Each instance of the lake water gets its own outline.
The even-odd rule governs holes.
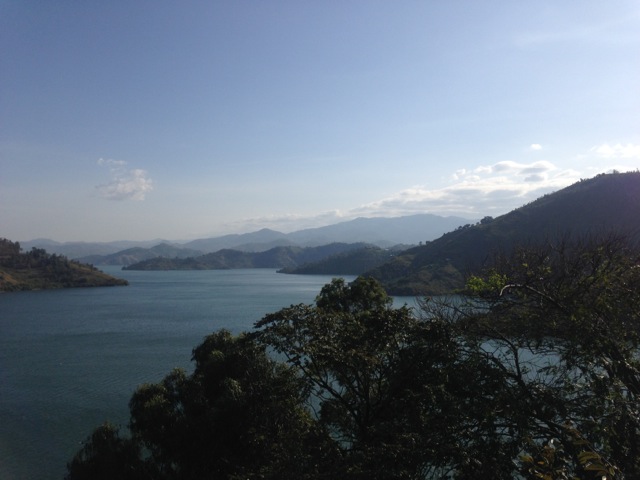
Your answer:
[[[190,368],[191,351],[209,333],[225,327],[235,333],[249,329],[266,314],[296,303],[311,303],[323,285],[331,280],[330,276],[283,275],[269,269],[210,271],[182,271],[160,272],[122,271],[117,267],[103,267],[104,271],[131,281],[129,286],[11,293],[0,294],[0,479],[63,479],[67,463],[94,428],[107,420],[124,427],[128,420],[128,400],[137,386],[145,382],[157,382],[174,367]]]

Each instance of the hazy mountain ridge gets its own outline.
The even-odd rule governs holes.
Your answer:
[[[266,251],[278,246],[318,246],[334,243],[356,243],[363,242],[385,248],[399,244],[410,246],[432,239],[461,225],[469,223],[468,219],[450,216],[446,217],[428,214],[417,214],[411,216],[388,218],[360,218],[323,227],[304,229],[287,234],[265,228],[251,233],[226,235],[218,237],[199,239],[182,243],[157,240],[141,242],[125,241],[97,243],[81,242],[70,242],[62,243],[44,238],[20,243],[27,248],[35,247],[43,248],[52,253],[61,254],[73,259],[94,264],[117,264],[128,265],[152,258],[154,251],[150,254],[142,250],[155,248],[160,244],[170,245],[175,251],[155,252],[159,256],[184,258],[229,249],[251,252]]]
[[[162,243],[172,243],[165,240],[156,239],[145,241],[127,241],[127,240],[108,242],[59,242],[49,239],[35,239],[27,241],[20,241],[22,248],[27,251],[34,247],[43,249],[52,254],[63,255],[71,259],[78,260],[83,257],[98,255],[108,255],[132,248],[149,248]]]
[[[452,292],[464,286],[465,275],[480,268],[495,252],[511,250],[515,245],[557,240],[567,236],[601,235],[615,232],[628,235],[637,240],[640,234],[640,172],[600,175],[588,180],[584,180],[551,194],[546,195],[528,204],[492,220],[454,230],[425,245],[412,248],[396,256],[389,262],[365,273],[380,280],[390,293],[398,295],[435,295]]]
[[[199,250],[205,253],[209,253],[224,249],[232,249],[241,250],[241,245],[255,245],[260,250],[259,246],[263,244],[269,244],[272,246],[279,246],[283,244],[274,245],[274,242],[286,242],[286,234],[265,228],[257,231],[244,234],[230,234],[218,237],[198,239],[184,243],[183,247]]]
[[[391,218],[380,217],[376,218],[366,218],[362,217],[349,221],[323,227],[305,229],[290,233],[287,238],[299,244],[311,246],[324,244],[332,242],[342,242],[349,243],[364,242],[386,248],[399,244],[414,245],[431,240],[462,225],[469,223],[469,219],[451,216],[445,217],[429,214],[418,214],[414,215]]]
[[[625,233],[640,239],[640,172],[600,175],[547,195],[497,218],[486,217],[473,226],[465,219],[424,214],[394,218],[362,218],[325,227],[303,230],[287,234],[266,229],[251,233],[196,240],[182,244],[163,244],[148,248],[130,248],[110,256],[111,262],[134,263],[130,268],[152,270],[179,269],[278,268],[301,273],[361,274],[365,264],[371,267],[363,273],[379,279],[390,293],[398,295],[434,295],[451,292],[463,287],[465,275],[477,270],[496,252],[509,250],[518,244],[527,244],[573,236],[593,235],[612,232]],[[389,254],[373,250],[371,239],[360,242],[327,242],[328,238],[352,238],[360,235],[391,238],[426,243],[406,250],[389,258]],[[434,221],[442,228],[447,221],[455,225],[435,240],[429,240],[427,227]],[[202,250],[236,244],[236,248],[222,248],[199,256]],[[303,247],[295,243],[316,243],[323,246]],[[92,262],[109,261],[107,257],[96,257]],[[275,246],[281,241],[287,246]],[[416,235],[423,234],[420,240],[416,240]],[[143,262],[133,262],[143,257]]]
[[[109,255],[96,255],[83,257],[78,260],[86,263],[104,265],[122,265],[126,266],[156,257],[181,258],[195,257],[203,254],[203,251],[179,247],[165,243],[162,243],[150,248],[135,247],[117,252]]]

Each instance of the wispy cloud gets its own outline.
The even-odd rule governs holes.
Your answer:
[[[258,217],[246,220],[241,220],[227,223],[223,226],[225,231],[236,233],[249,232],[265,228],[269,228],[277,231],[288,232],[309,228],[313,228],[332,224],[355,218],[338,210],[333,210],[311,216],[307,215],[293,214],[287,214]]]
[[[640,159],[640,145],[633,144],[629,143],[625,145],[619,144],[611,145],[607,143],[594,147],[590,150],[601,158],[610,159]]]
[[[640,14],[636,8],[634,11],[608,20],[603,19],[596,23],[586,24],[573,23],[569,18],[562,26],[554,29],[544,28],[533,30],[519,31],[514,38],[514,42],[517,47],[524,48],[543,46],[561,43],[577,43],[622,44],[637,43],[639,39],[636,26]]]
[[[503,161],[488,165],[483,165],[468,169],[460,169],[452,174],[451,179],[452,183],[444,188],[433,189],[425,185],[415,185],[380,200],[374,201],[349,210],[324,212],[316,216],[285,215],[257,218],[234,225],[228,225],[230,232],[241,228],[244,232],[266,227],[286,232],[304,228],[323,226],[360,217],[390,217],[424,213],[459,216],[471,219],[478,219],[488,215],[501,215],[541,196],[569,185],[581,179],[579,172],[571,170],[561,170],[549,161],[539,161],[531,163],[520,163],[512,161]]]
[[[493,164],[458,170],[452,176],[453,184],[439,189],[430,189],[425,186],[415,186],[404,190],[384,199],[364,205],[357,209],[360,213],[401,215],[411,213],[424,212],[476,217],[492,214],[502,214],[533,200],[544,194],[564,187],[578,180],[580,176],[577,171],[558,168],[549,161],[539,161],[531,163],[522,163],[511,161],[502,161]]]
[[[153,183],[145,170],[139,169],[126,169],[127,162],[122,160],[104,159],[98,159],[98,165],[108,167],[111,178],[109,183],[96,186],[102,197],[113,200],[135,200],[140,201],[144,200],[147,193],[153,190]]]
[[[286,232],[300,229],[327,225],[360,217],[390,217],[424,213],[461,216],[473,220],[487,215],[498,216],[524,205],[546,194],[562,189],[584,178],[589,178],[600,173],[609,173],[614,170],[629,171],[638,168],[632,165],[613,165],[611,159],[640,159],[640,145],[604,144],[593,148],[578,156],[582,165],[580,171],[569,168],[561,168],[547,160],[531,162],[504,161],[455,170],[450,177],[450,184],[441,188],[434,188],[428,185],[414,185],[386,197],[349,210],[324,212],[315,216],[285,215],[257,218],[227,226],[248,231],[266,227]]]
[[[539,144],[531,144],[529,148],[533,151],[537,151],[542,150],[542,146]]]

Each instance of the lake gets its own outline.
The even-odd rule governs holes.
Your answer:
[[[159,381],[174,367],[190,368],[191,351],[209,333],[225,327],[235,333],[249,329],[266,314],[296,303],[311,303],[323,285],[331,280],[332,276],[284,275],[270,269],[207,271],[163,271],[157,272],[121,271],[119,267],[102,267],[106,272],[129,280],[130,286],[6,293],[0,295],[0,478],[4,480],[31,479],[63,479],[67,463],[95,427],[107,420],[125,426],[128,420],[128,401],[135,388],[142,383]],[[396,299],[399,304],[413,299]]]

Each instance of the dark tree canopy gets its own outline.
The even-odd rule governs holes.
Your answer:
[[[304,392],[299,379],[291,369],[268,358],[263,349],[245,336],[234,337],[225,330],[208,336],[194,351],[195,370],[190,376],[181,370],[174,370],[159,383],[142,385],[130,400],[131,419],[130,426],[131,438],[123,440],[109,429],[108,448],[101,447],[102,436],[93,435],[79,455],[70,464],[67,479],[114,478],[106,469],[104,476],[86,474],[88,465],[104,463],[104,452],[113,457],[123,450],[127,453],[144,452],[135,463],[125,458],[138,475],[156,479],[285,478],[295,473],[295,478],[304,478],[317,467],[309,462],[310,454],[323,443],[315,434],[309,413],[303,408]]]
[[[408,307],[392,308],[390,299],[375,280],[360,278],[349,286],[337,279],[322,289],[315,306],[303,305],[293,306],[267,316],[257,324],[259,340],[287,358],[287,362],[302,372],[319,404],[318,422],[335,441],[341,452],[341,478],[439,478],[457,464],[461,473],[469,464],[472,477],[483,471],[493,473],[505,468],[500,459],[494,457],[480,461],[473,460],[472,443],[490,438],[505,451],[511,448],[494,435],[494,426],[490,420],[479,422],[475,417],[484,417],[484,396],[494,389],[497,376],[490,364],[481,365],[458,339],[453,325],[435,318],[425,321],[414,316]],[[483,385],[471,386],[467,380],[478,374],[486,375]],[[472,429],[476,438],[464,441],[464,432]]]
[[[75,456],[68,465],[68,479],[90,479],[103,480],[110,479],[133,480],[152,478],[141,456],[141,450],[138,444],[129,438],[120,438],[118,428],[106,422],[94,431],[83,447]]]
[[[529,428],[540,438],[555,442],[531,448],[539,457],[553,458],[552,464],[566,473],[586,476],[588,471],[595,471],[613,478],[640,478],[640,360],[639,356],[640,300],[640,250],[625,237],[609,235],[573,241],[566,239],[542,246],[516,249],[511,255],[498,257],[493,267],[483,278],[474,277],[469,280],[470,289],[486,301],[487,311],[470,316],[470,322],[510,354],[497,356],[496,360],[517,367],[511,369],[521,386],[517,387],[526,400]],[[541,362],[550,358],[554,360],[548,366]]]

